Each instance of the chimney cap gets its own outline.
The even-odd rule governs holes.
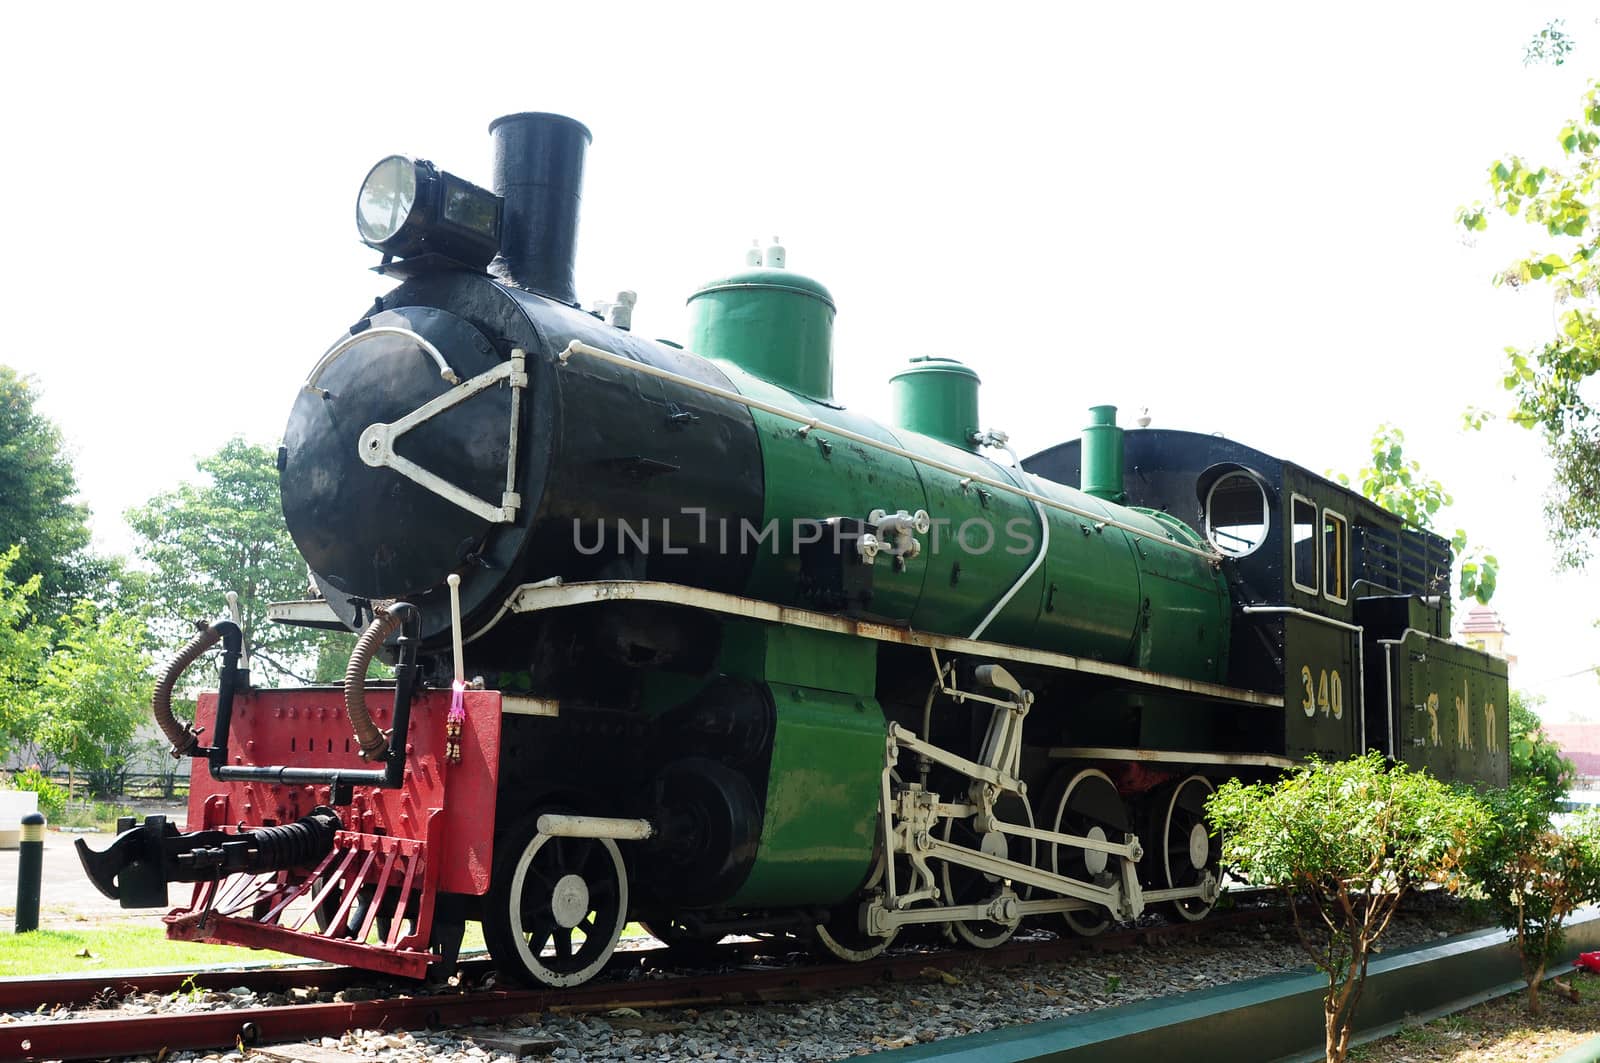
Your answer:
[[[488,132],[493,133],[498,126],[509,122],[531,120],[549,120],[567,123],[581,131],[586,141],[592,143],[593,137],[587,126],[571,117],[551,112],[520,112],[503,115],[492,120],[488,127]]]

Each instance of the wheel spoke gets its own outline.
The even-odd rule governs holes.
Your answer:
[[[536,892],[526,890],[522,899],[521,914],[525,926],[532,925],[536,922],[553,923],[552,894],[551,889],[541,889]]]
[[[554,948],[557,956],[564,959],[570,959],[572,955],[572,928],[558,928],[553,935]]]
[[[545,926],[534,926],[527,938],[531,953],[536,956],[540,954],[550,941],[552,934],[552,928]]]

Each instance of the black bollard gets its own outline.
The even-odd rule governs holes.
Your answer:
[[[44,841],[46,818],[42,813],[34,812],[24,816],[21,821],[21,839],[19,847],[18,878],[15,929],[17,934],[37,930],[39,917]]]

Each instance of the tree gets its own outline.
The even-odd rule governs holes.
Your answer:
[[[1217,790],[1208,801],[1207,815],[1222,839],[1222,858],[1254,883],[1283,890],[1290,904],[1301,945],[1329,981],[1324,1003],[1326,1059],[1331,1063],[1344,1060],[1371,952],[1410,889],[1428,881],[1459,888],[1461,859],[1483,812],[1470,796],[1402,765],[1386,769],[1383,756],[1375,752],[1353,760],[1329,763],[1315,761],[1275,782],[1248,784],[1234,778]],[[1321,926],[1302,916],[1294,901],[1307,895]]]
[[[1542,732],[1542,722],[1535,709],[1545,698],[1512,689],[1508,699],[1509,755],[1510,761],[1509,784],[1542,794],[1551,811],[1571,787],[1576,778],[1576,769],[1573,763],[1562,755],[1560,747]]]
[[[1585,383],[1600,369],[1600,312],[1595,299],[1600,286],[1600,84],[1592,85],[1579,117],[1566,124],[1555,137],[1565,158],[1561,166],[1536,164],[1514,154],[1493,163],[1488,173],[1493,206],[1475,203],[1458,211],[1458,220],[1469,233],[1486,230],[1491,213],[1520,219],[1540,230],[1549,243],[1516,260],[1495,275],[1494,283],[1516,289],[1535,284],[1549,286],[1558,309],[1556,333],[1536,349],[1507,348],[1508,363],[1501,382],[1516,402],[1509,418],[1517,424],[1540,432],[1554,465],[1554,477],[1545,512],[1547,528],[1564,566],[1580,568],[1588,561],[1600,530],[1600,414]]]
[[[1354,479],[1342,473],[1333,477],[1346,486],[1357,486],[1364,496],[1418,528],[1432,531],[1435,515],[1453,503],[1453,497],[1440,482],[1424,474],[1418,461],[1407,456],[1404,449],[1404,434],[1400,428],[1387,423],[1379,426],[1372,439],[1372,463],[1358,471]],[[1480,547],[1470,546],[1466,532],[1458,527],[1452,537],[1452,546],[1459,561],[1459,597],[1487,604],[1495,592],[1498,573],[1497,558]]]
[[[154,602],[152,624],[172,643],[188,638],[196,621],[209,621],[225,615],[227,591],[239,594],[245,648],[251,656],[255,679],[285,676],[304,681],[317,652],[318,640],[314,633],[266,622],[266,609],[269,602],[304,597],[307,571],[289,535],[281,513],[275,452],[236,437],[196,464],[204,480],[184,483],[126,514],[130,526],[143,540],[135,553],[153,566],[147,589]]]
[[[12,576],[21,583],[37,575],[40,580],[33,609],[38,619],[51,619],[93,589],[95,566],[87,551],[90,540],[87,507],[74,501],[78,485],[58,427],[35,409],[37,394],[31,382],[9,367],[0,366],[0,500],[0,549],[19,547]]]
[[[1483,799],[1489,813],[1466,869],[1502,926],[1514,932],[1528,989],[1528,1010],[1534,1015],[1541,1013],[1540,988],[1547,964],[1558,955],[1563,941],[1565,920],[1578,908],[1600,896],[1600,821],[1590,816],[1566,831],[1556,831],[1551,824],[1551,805],[1546,791],[1539,786],[1515,786],[1487,793]]]
[[[21,547],[0,550],[0,754],[4,754],[12,742],[25,735],[34,704],[31,694],[42,662],[47,652],[52,632],[46,624],[35,622],[32,613],[32,604],[37,597],[42,578],[37,572],[21,582],[14,580],[11,573],[17,566]]]
[[[1565,19],[1557,18],[1547,23],[1545,27],[1529,41],[1524,50],[1524,66],[1531,66],[1547,62],[1556,67],[1562,66],[1576,44],[1565,28]]]
[[[144,623],[134,616],[114,610],[101,610],[84,600],[62,619],[58,641],[42,670],[37,687],[37,746],[62,762],[86,774],[94,793],[117,793],[126,775],[128,758],[135,752],[137,728],[146,717],[152,679]]]

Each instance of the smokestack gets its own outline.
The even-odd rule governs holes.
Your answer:
[[[500,253],[490,265],[490,272],[507,283],[575,306],[574,259],[585,151],[592,138],[586,126],[562,115],[532,112],[502,116],[491,123],[489,130],[494,139],[493,191],[505,199]]]

